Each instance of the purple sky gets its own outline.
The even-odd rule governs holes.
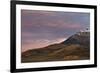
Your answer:
[[[74,33],[81,31],[79,30],[84,30],[87,26],[89,29],[90,21],[90,15],[89,13],[69,12],[64,12],[48,11],[44,11],[28,10],[21,10],[21,25],[22,31],[21,29],[22,37],[21,35],[22,39],[22,51],[25,51],[29,49],[33,49],[47,46],[48,45],[61,42],[63,41],[73,34],[76,34]]]

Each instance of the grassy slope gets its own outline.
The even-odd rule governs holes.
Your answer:
[[[74,45],[74,44],[66,46],[61,44],[57,45],[56,43],[56,46],[51,45],[51,46],[46,47],[42,49],[32,50],[28,51],[27,54],[25,52],[26,56],[25,54],[22,58],[22,62],[34,62],[49,61],[55,61],[70,60],[78,60],[89,59],[89,49],[83,47],[79,45]],[[50,49],[47,49],[48,48]]]

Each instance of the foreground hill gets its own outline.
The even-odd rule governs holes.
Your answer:
[[[90,58],[90,33],[88,32],[81,32],[83,33],[78,33],[73,35],[64,41],[58,44],[55,44],[47,46],[43,48],[34,49],[30,50],[27,51],[22,53],[22,57],[21,59],[23,60],[21,60],[23,63],[28,62],[36,62],[51,61],[57,61],[72,60],[85,60]]]

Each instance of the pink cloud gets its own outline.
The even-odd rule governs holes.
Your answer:
[[[57,20],[59,21],[48,22],[44,22],[47,24],[42,24],[49,27],[61,28],[68,29],[78,29],[83,27],[79,24],[77,23],[72,23],[66,22],[62,20]]]
[[[51,11],[47,11],[43,10],[39,11],[41,10],[22,10],[22,14],[26,14],[39,15],[46,15],[55,16],[55,12]]]

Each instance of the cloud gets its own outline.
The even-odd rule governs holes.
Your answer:
[[[51,16],[55,16],[55,12],[54,11],[50,11],[40,10],[33,10],[35,11],[31,10],[25,10],[23,9],[21,10],[22,14],[29,15],[30,14],[35,16],[38,15],[42,15],[46,16],[50,15]]]
[[[78,29],[82,28],[81,24],[77,23],[74,23],[66,22],[62,20],[57,20],[59,21],[51,22],[46,22],[46,24],[43,24],[46,26],[56,28],[61,29],[59,28],[64,29]]]
[[[33,11],[31,10],[27,11],[29,10],[25,10],[23,11],[22,9],[22,26],[24,29],[27,28],[25,29],[29,28],[29,30],[32,26],[33,29],[42,27],[51,28],[49,27],[54,28],[61,28],[72,29],[70,28],[75,29],[81,28],[81,25],[85,23],[83,22],[84,20],[83,21],[81,20],[81,22],[78,20],[82,19],[83,19],[82,15],[81,13],[80,18],[78,14],[76,14],[78,16],[75,16],[75,12],[74,14],[73,12],[71,16],[71,13],[63,13],[61,14],[60,12],[60,15],[58,11],[58,13],[47,11]],[[23,14],[23,12],[25,13],[27,14]],[[64,14],[66,15],[61,15]]]

